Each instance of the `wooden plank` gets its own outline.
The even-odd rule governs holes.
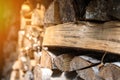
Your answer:
[[[53,26],[46,28],[46,29],[43,42],[43,46],[49,46],[47,47],[51,46],[64,47],[62,46],[66,47],[70,47],[86,49],[98,50],[102,51],[106,51],[114,53],[120,54],[120,22],[114,22],[110,21],[112,22],[108,22],[100,24],[87,22],[80,22],[77,24],[71,23],[67,23],[54,26]]]

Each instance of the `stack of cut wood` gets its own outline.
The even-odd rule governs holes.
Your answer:
[[[40,1],[40,5],[34,10],[33,11],[32,17],[30,25],[26,25],[23,32],[21,30],[20,32],[23,36],[19,35],[21,36],[18,43],[19,43],[19,49],[20,51],[22,47],[22,52],[20,52],[20,60],[17,61],[14,65],[20,64],[24,67],[20,68],[16,68],[18,69],[20,73],[19,77],[21,78],[20,76],[24,75],[24,76],[23,80],[28,80],[32,79],[37,80],[120,80],[119,76],[120,72],[120,17],[120,8],[119,10],[120,5],[120,1],[116,0],[115,1],[111,0],[54,0],[49,2],[45,2],[48,0],[43,0],[45,1]],[[15,71],[13,75],[17,74]],[[45,5],[45,3],[51,5]]]

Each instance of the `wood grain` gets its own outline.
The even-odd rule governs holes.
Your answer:
[[[96,23],[84,22],[80,22],[77,24],[71,23],[67,23],[54,26],[53,26],[46,28],[46,29],[43,42],[43,46],[49,46],[47,47],[51,46],[64,47],[62,46],[66,47],[70,47],[86,49],[98,50],[102,51],[106,51],[118,54],[120,54],[120,22],[114,22],[110,21],[112,22],[100,23]]]

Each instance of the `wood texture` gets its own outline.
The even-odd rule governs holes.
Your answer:
[[[61,23],[59,9],[59,5],[58,1],[53,1],[50,5],[45,14],[44,21],[45,24],[57,24]]]
[[[70,62],[73,58],[74,56],[67,54],[63,54],[61,55],[56,57],[54,61],[55,63],[55,64],[59,70],[64,71],[70,71]]]
[[[110,21],[112,22],[101,23],[101,25],[99,22],[99,24],[87,22],[80,22],[77,24],[71,23],[67,23],[54,26],[53,26],[46,28],[46,29],[43,42],[43,46],[49,46],[47,47],[51,46],[64,47],[70,47],[86,49],[96,50],[112,52],[113,53],[120,54],[120,22],[114,22]]]
[[[120,67],[117,66],[113,64],[109,64],[100,69],[99,76],[101,77],[105,80],[120,80],[119,73],[120,75]]]
[[[85,18],[85,19],[92,20],[105,21],[111,20],[110,19],[107,13],[109,9],[108,4],[107,5],[108,1],[104,0],[91,0],[86,9]]]
[[[46,52],[48,51],[42,50],[41,62],[40,60],[41,67],[46,68],[52,69],[52,61],[51,56]]]
[[[71,70],[77,70],[77,71],[78,75],[85,80],[95,80],[95,75],[93,70],[91,69],[93,68],[82,69],[84,70],[78,70],[76,69],[80,69],[91,65],[91,63],[79,57],[74,57],[70,64],[70,66]]]

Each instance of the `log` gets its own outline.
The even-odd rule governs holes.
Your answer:
[[[91,65],[91,63],[85,60],[78,56],[79,57],[74,57],[70,64],[70,68],[72,71],[75,70],[77,70],[77,74],[78,72],[79,77],[83,78],[85,80],[94,80],[95,78],[95,74],[93,70],[92,69],[92,68],[85,69],[81,70],[78,70],[76,69],[80,69]]]
[[[105,80],[120,80],[119,73],[120,75],[120,67],[117,66],[113,64],[109,64],[100,69],[99,76],[101,77]]]
[[[72,0],[56,0],[59,2],[59,6],[60,10],[59,8],[60,12],[60,16],[61,20],[62,23],[71,22],[75,21],[76,18],[74,17],[76,17],[75,14],[74,8],[73,5]]]
[[[34,80],[42,80],[42,75],[41,68],[38,64],[36,67],[35,65],[34,72]]]
[[[59,5],[58,1],[53,1],[50,5],[45,14],[44,21],[45,24],[57,24],[61,23],[59,9]]]
[[[63,54],[59,56],[57,56],[54,60],[55,64],[59,70],[64,71],[70,71],[70,62],[74,56],[67,54]]]
[[[91,0],[91,1],[88,5],[86,9],[85,15],[85,19],[92,20],[105,21],[106,21],[110,20],[109,16],[107,14],[109,8],[108,7],[108,3],[107,5],[108,1],[104,0]]]
[[[48,53],[48,52],[43,49],[42,52],[40,63],[42,68],[47,68],[52,69],[52,61],[51,57]]]
[[[34,80],[50,80],[52,73],[53,73],[52,70],[51,70],[47,68],[42,68],[38,65],[37,65],[34,70]]]
[[[108,22],[100,24],[87,22],[82,22],[82,21],[77,24],[71,23],[67,23],[54,26],[53,26],[46,28],[46,29],[43,42],[43,46],[52,47],[69,47],[83,49],[88,49],[92,50],[105,51],[113,53],[118,54],[120,55],[120,24],[119,20],[118,22]]]
[[[54,0],[51,4],[47,10],[45,14],[44,21],[45,24],[56,24],[70,22],[75,21],[76,18],[74,17],[76,17],[75,14],[74,8],[73,5],[72,0]]]

